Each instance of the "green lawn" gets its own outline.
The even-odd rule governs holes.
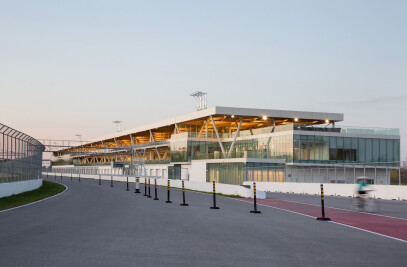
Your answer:
[[[11,196],[0,198],[0,210],[4,210],[36,201],[55,195],[65,190],[65,186],[55,183],[47,181],[43,181],[43,185],[38,189]]]

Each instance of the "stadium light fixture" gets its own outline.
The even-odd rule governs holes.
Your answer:
[[[197,111],[204,110],[202,109],[207,109],[207,93],[205,92],[200,91],[196,91],[196,92],[190,94],[190,96],[194,97],[196,101],[196,107]]]
[[[121,129],[121,125],[122,121],[116,120],[112,122],[117,125],[117,132],[121,132],[122,130]]]
[[[82,145],[82,135],[80,134],[76,134],[75,136],[79,137],[80,144]]]

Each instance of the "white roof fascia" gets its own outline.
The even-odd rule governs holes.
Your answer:
[[[115,133],[105,136],[93,139],[89,143],[99,142],[107,139],[111,139],[136,133],[155,129],[175,124],[193,120],[210,116],[211,115],[224,115],[247,116],[266,116],[270,118],[294,118],[318,120],[343,121],[343,113],[325,113],[317,112],[295,111],[263,109],[224,107],[215,106],[206,109],[186,114],[169,119],[160,121]]]
[[[319,112],[297,111],[283,110],[261,109],[242,108],[228,107],[216,107],[216,114],[234,115],[241,116],[266,116],[270,118],[290,118],[294,119],[295,118],[315,120],[322,120],[339,121],[343,121],[344,117],[343,113],[335,113]]]

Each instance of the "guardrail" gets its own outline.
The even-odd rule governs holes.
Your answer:
[[[42,153],[45,148],[39,141],[28,135],[3,124],[0,123],[0,183],[4,183],[20,181],[32,180],[41,178],[42,158]]]

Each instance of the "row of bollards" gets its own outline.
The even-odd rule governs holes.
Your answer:
[[[324,221],[330,221],[330,218],[326,218],[325,214],[324,195],[323,184],[320,185],[321,195],[321,215],[323,216],[317,218],[317,220]],[[254,181],[253,186],[253,201],[254,209],[250,211],[250,213],[259,214],[262,212],[257,209],[257,201],[256,184]],[[145,178],[144,183],[144,194],[147,198],[151,198],[151,189],[150,178]],[[210,209],[220,209],[216,202],[216,194],[215,181],[213,181],[212,196],[213,194],[213,206],[210,207]],[[185,196],[185,190],[184,181],[182,181],[182,201],[181,206],[190,206],[186,203]],[[164,203],[173,203],[170,199],[170,180],[168,180],[167,187],[167,199]],[[158,196],[157,187],[157,179],[154,179],[154,200],[159,200]],[[136,177],[135,182],[135,189],[134,193],[140,193],[139,182],[139,177]],[[129,191],[129,178],[127,175],[126,182],[126,191]],[[111,175],[110,183],[110,187],[113,187],[113,175]],[[99,173],[99,185],[101,185],[101,176]],[[78,174],[78,182],[81,182],[80,174]],[[57,176],[57,173],[54,174],[54,180]],[[61,181],[63,177],[61,172],[60,177]],[[148,195],[147,192],[147,181],[148,183]],[[71,181],[72,179],[72,172],[71,174]],[[47,173],[47,179],[48,177],[48,171]]]
[[[151,186],[150,179],[145,178],[144,185],[144,195],[142,195],[148,197],[146,198],[151,198]],[[188,206],[190,205],[186,203],[185,196],[185,190],[184,181],[182,181],[182,194],[183,200],[181,204],[179,205],[184,206]],[[167,187],[167,201],[166,199],[165,203],[172,203],[172,201],[170,199],[170,180],[168,180]],[[157,181],[158,180],[154,179],[154,200],[159,200],[157,190]],[[147,184],[148,186],[148,195],[147,192]]]

